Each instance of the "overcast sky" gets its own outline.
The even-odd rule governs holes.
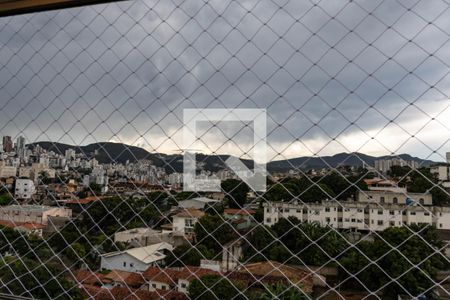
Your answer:
[[[21,133],[29,142],[49,140],[81,145],[99,141],[118,141],[141,146],[151,151],[178,153],[182,148],[183,108],[266,108],[269,160],[317,154],[321,155],[357,151],[372,155],[409,153],[424,158],[444,160],[445,152],[450,150],[450,102],[448,97],[450,84],[450,9],[441,1],[289,1],[285,0],[261,1],[182,1],[178,0],[148,1],[138,0],[0,19],[0,134],[16,137]],[[202,142],[195,146],[206,152],[228,153],[246,157],[244,153],[252,149],[252,126],[239,131],[239,124],[220,124],[201,135]],[[233,135],[233,142],[226,141]]]

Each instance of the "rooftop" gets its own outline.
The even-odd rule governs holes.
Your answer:
[[[205,213],[197,209],[193,208],[188,208],[186,209],[185,209],[175,215],[177,217],[197,218],[200,218],[204,216],[205,214]]]
[[[31,212],[43,212],[57,208],[60,208],[58,207],[45,206],[37,205],[10,205],[8,206],[3,206],[2,209],[4,211],[18,211],[16,210]]]
[[[225,209],[224,212],[225,214],[234,215],[253,215],[257,212],[255,210],[249,209],[234,209],[228,208],[230,209]]]
[[[134,248],[122,251],[117,251],[108,253],[101,255],[104,257],[110,257],[123,254],[127,254],[141,261],[146,264],[159,260],[166,256],[159,251],[163,250],[167,250],[171,251],[173,250],[173,246],[165,242],[155,244],[144,247]]]

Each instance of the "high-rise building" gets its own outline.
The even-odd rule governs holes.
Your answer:
[[[23,136],[19,136],[16,141],[16,152],[19,157],[24,157],[25,155],[25,138]]]
[[[6,152],[12,152],[13,148],[13,143],[11,137],[12,136],[3,136],[3,151]]]

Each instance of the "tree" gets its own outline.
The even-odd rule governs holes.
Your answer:
[[[230,207],[233,208],[241,208],[245,205],[247,198],[247,194],[249,191],[249,187],[245,182],[235,179],[228,179],[222,182],[221,187],[224,193]]]
[[[339,258],[340,265],[339,276],[350,286],[354,286],[359,283],[352,279],[353,274],[358,273],[358,280],[372,291],[384,287],[385,298],[393,298],[400,293],[409,293],[416,297],[432,287],[438,270],[447,269],[448,263],[441,252],[435,250],[442,248],[442,242],[439,238],[435,229],[431,227],[410,226],[410,228],[402,227],[398,228],[392,227],[385,230],[371,242],[359,242],[356,248],[348,250]],[[391,280],[396,277],[396,281]]]
[[[269,256],[270,258],[270,252],[273,247],[277,245],[277,241],[276,234],[271,228],[264,225],[260,224],[249,232],[246,237],[248,245],[247,249],[244,253],[244,261],[258,262],[259,261],[266,261]]]
[[[2,283],[0,290],[3,293],[18,295],[41,299],[83,299],[80,291],[75,285],[64,278],[64,276],[57,276],[62,271],[51,264],[42,265],[42,263],[26,258],[17,259],[16,257],[8,257],[0,263],[1,274],[0,272],[0,280]]]
[[[192,246],[188,244],[184,244],[175,248],[172,252],[169,253],[165,260],[168,267],[173,267],[196,266],[200,266],[200,261],[203,259],[212,259],[214,254],[210,251],[203,245]]]
[[[234,229],[230,223],[225,221],[222,216],[218,215],[205,215],[195,224],[194,229],[195,235],[199,245],[203,245],[210,251],[216,255],[222,251],[222,247],[236,237]]]
[[[240,291],[244,291],[244,287],[240,282],[232,281],[225,277],[218,275],[207,275],[197,279],[193,280],[190,284],[188,288],[188,294],[190,299],[215,299],[228,300],[235,299],[233,300],[247,299],[247,297]]]

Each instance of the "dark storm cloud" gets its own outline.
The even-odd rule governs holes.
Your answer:
[[[268,108],[268,139],[271,157],[328,154],[343,151],[360,151],[377,154],[393,152],[408,152],[425,157],[437,149],[441,155],[450,146],[445,142],[449,132],[448,92],[450,44],[448,40],[450,13],[446,6],[437,1],[405,2],[404,1],[208,1],[134,1],[1,19],[0,80],[2,108],[0,114],[0,133],[14,135],[22,133],[31,141],[48,139],[77,144],[108,140],[122,141],[165,152],[179,149],[181,145],[182,108],[209,108]],[[210,138],[218,135],[211,132],[206,142],[214,149],[230,151],[234,149]],[[238,135],[237,143],[248,146],[248,135]],[[437,119],[426,125],[432,116]]]

